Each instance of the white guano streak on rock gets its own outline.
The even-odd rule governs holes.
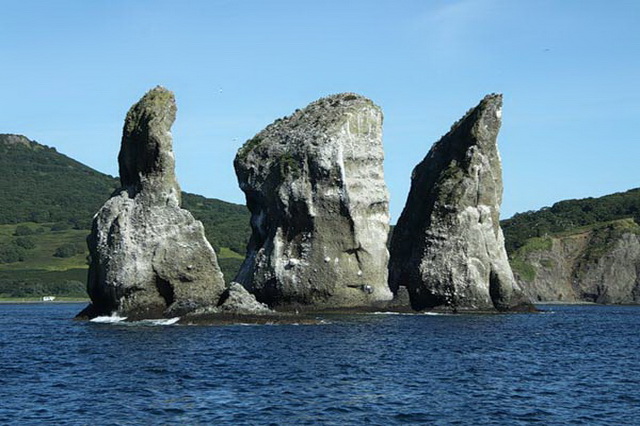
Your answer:
[[[345,152],[341,149],[339,158],[343,180],[349,197],[347,206],[352,218],[363,216],[367,207],[381,199],[388,199],[388,193],[384,184],[384,174],[380,166],[380,172],[370,173],[366,176],[352,172],[345,178]],[[373,126],[379,119],[377,111],[371,108],[358,115],[348,114],[341,131],[347,150],[347,157],[353,161],[371,162],[371,158],[380,157],[381,161],[383,156],[375,143],[369,143],[369,150],[365,151],[356,149],[358,138],[368,139],[376,137]],[[375,222],[386,224],[389,220],[388,214],[367,214],[367,220],[355,220],[358,225],[355,230],[356,241],[360,242],[378,238],[383,238],[386,233],[381,227],[375,226]],[[361,182],[365,179],[372,179],[376,181],[383,181],[378,185],[368,185],[365,192]],[[351,131],[353,123],[357,133],[356,135]]]

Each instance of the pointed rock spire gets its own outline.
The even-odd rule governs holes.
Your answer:
[[[132,196],[144,190],[145,194],[155,196],[160,202],[166,202],[170,200],[171,204],[179,205],[181,192],[175,174],[175,161],[172,145],[172,138],[170,130],[175,120],[177,109],[173,93],[161,86],[157,86],[149,91],[135,104],[131,107],[127,114],[124,125],[120,152],[118,157],[120,177],[122,188],[126,188]]]
[[[494,310],[533,309],[515,281],[508,260],[499,221],[499,214],[503,191],[501,163],[496,142],[501,123],[502,95],[495,94],[487,96],[460,120],[454,124],[449,132],[434,144],[427,156],[413,170],[411,187],[405,207],[394,230],[390,248],[390,287],[396,293],[401,285],[407,287],[413,307],[418,310],[441,307],[457,310]]]

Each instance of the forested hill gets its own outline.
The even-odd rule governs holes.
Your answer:
[[[561,232],[565,232],[586,226],[609,221],[627,218],[632,218],[640,225],[640,187],[624,192],[617,193],[597,198],[589,198],[573,200],[560,201],[551,206],[539,210],[516,214],[512,218],[501,221],[501,225],[503,229],[507,251],[513,253],[524,244],[529,238],[555,234]]]
[[[99,172],[62,154],[58,153],[55,148],[45,146],[19,135],[0,134],[0,224],[16,224],[25,222],[46,223],[55,223],[57,229],[90,229],[91,218],[119,185],[118,179]],[[191,211],[195,217],[203,222],[209,240],[219,253],[221,247],[227,247],[237,253],[244,253],[246,243],[250,233],[248,210],[243,206],[187,193],[183,193],[183,207]]]
[[[0,134],[0,169],[1,173],[0,186],[0,224],[28,222],[44,223],[51,222],[65,222],[77,229],[89,229],[92,216],[118,185],[118,181],[114,178],[96,171],[58,152],[52,148],[31,141],[24,136]]]

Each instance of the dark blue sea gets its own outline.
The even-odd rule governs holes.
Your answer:
[[[31,305],[0,305],[0,424],[85,424],[89,425],[152,424],[474,424],[640,424],[640,307],[608,306],[546,306],[543,314],[481,315],[404,315],[374,314],[325,317],[321,325],[254,325],[200,326],[77,322],[71,319],[83,306],[76,304],[35,304]]]

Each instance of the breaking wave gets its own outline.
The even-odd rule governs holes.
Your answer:
[[[173,325],[177,323],[180,319],[180,317],[177,317],[165,319],[148,319],[136,321],[126,321],[128,317],[122,317],[115,314],[108,316],[99,316],[89,321],[94,323],[109,324],[117,324],[131,326],[141,325],[152,326],[164,326]]]
[[[155,319],[143,320],[136,322],[140,324],[150,325],[163,326],[176,324],[180,319],[180,317],[173,317],[175,318],[163,319]],[[135,321],[134,324],[136,323]]]
[[[443,316],[452,315],[448,313],[426,312],[401,312],[385,311],[381,311],[379,312],[374,312],[370,314],[375,315],[388,315],[411,316]]]
[[[99,316],[94,318],[90,320],[90,322],[97,323],[113,324],[118,323],[125,321],[128,317],[121,317],[119,316],[115,313],[111,314],[113,315],[107,316]]]

